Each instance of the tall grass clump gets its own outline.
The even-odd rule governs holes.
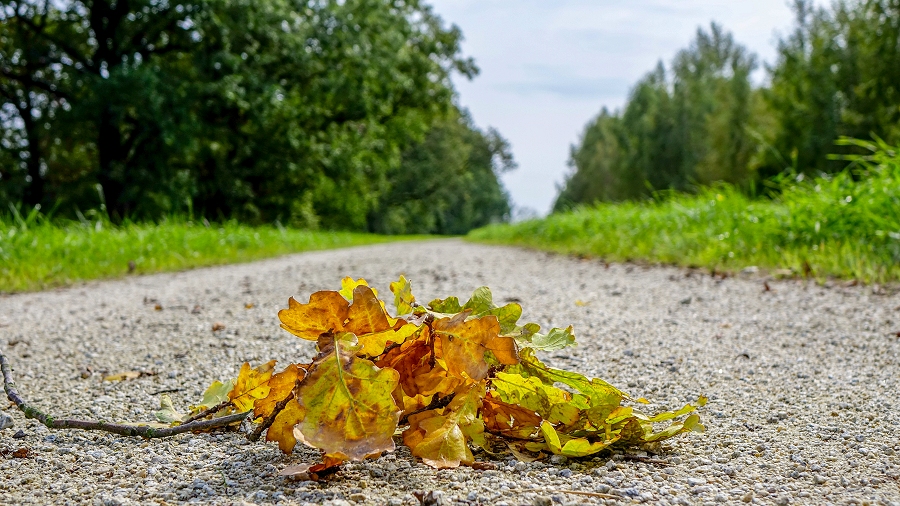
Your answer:
[[[195,222],[187,219],[173,218],[157,223],[127,223],[115,226],[98,214],[76,221],[51,220],[35,209],[25,216],[10,205],[10,213],[0,217],[0,293],[38,289],[66,285],[77,281],[153,272],[178,270],[196,267],[247,261],[296,252],[384,242],[403,238],[358,233],[307,231],[274,226],[248,226],[233,222],[213,224]]]
[[[851,278],[871,282],[900,281],[900,151],[879,140],[872,142],[846,140],[842,142],[867,149],[872,154],[852,158],[852,166],[837,175],[809,178],[800,176],[782,177],[770,198],[751,198],[732,185],[718,185],[702,189],[696,194],[670,193],[651,201],[620,203],[604,203],[517,224],[492,226],[473,231],[468,237],[475,241],[520,245],[565,253],[589,255],[619,261],[638,260],[730,270],[750,266],[774,270],[789,269],[799,275]]]

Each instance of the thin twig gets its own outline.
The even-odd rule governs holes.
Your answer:
[[[211,407],[192,415],[184,420],[184,423],[190,423],[216,413],[232,404],[232,400],[226,400],[215,406]]]
[[[295,397],[293,391],[290,395],[276,404],[272,413],[267,417],[263,421],[252,433],[247,436],[247,439],[254,442],[259,440],[263,432],[269,428],[274,423],[275,419],[280,412],[284,410],[289,401]]]
[[[102,431],[125,436],[136,436],[146,438],[163,438],[197,430],[204,430],[226,426],[242,421],[249,415],[250,411],[231,415],[210,420],[197,421],[176,426],[163,428],[118,424],[101,421],[66,419],[57,419],[26,403],[19,393],[13,380],[11,368],[7,359],[0,351],[0,369],[3,377],[4,389],[9,400],[14,403],[26,418],[37,420],[50,429],[73,429]]]
[[[399,420],[398,425],[401,426],[407,425],[410,417],[417,414],[435,409],[439,409],[448,406],[455,396],[455,393],[453,393],[441,398],[434,398],[429,405],[423,408],[416,410],[405,415]]]

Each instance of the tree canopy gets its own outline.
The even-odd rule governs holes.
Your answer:
[[[176,213],[259,222],[276,220],[306,227],[366,229],[395,184],[403,153],[420,144],[432,127],[457,115],[450,76],[455,72],[472,78],[478,71],[472,60],[460,55],[461,30],[446,26],[426,3],[416,0],[98,0],[35,2],[3,0],[0,24],[0,92],[3,96],[0,196],[29,205],[59,206],[66,210],[105,207],[114,219],[154,218]],[[497,183],[496,198],[506,199]]]
[[[668,67],[661,64],[636,84],[623,110],[614,112],[604,109],[586,127],[578,145],[572,148],[571,169],[555,203],[556,211],[578,204],[639,198],[660,190],[685,190],[720,181],[746,185],[783,172],[832,173],[843,169],[847,164],[831,155],[852,154],[853,145],[836,146],[841,137],[869,138],[874,135],[896,144],[900,137],[900,0],[850,0],[837,2],[830,8],[816,8],[806,0],[795,1],[796,28],[778,42],[778,60],[765,67],[769,78],[763,86],[754,86],[750,76],[758,67],[757,58],[717,24],[699,32],[690,47],[679,52]]]

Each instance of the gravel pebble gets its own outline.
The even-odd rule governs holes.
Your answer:
[[[580,346],[541,356],[549,364],[599,377],[651,401],[645,412],[677,408],[704,393],[711,401],[700,413],[708,430],[665,442],[654,454],[606,455],[584,460],[553,459],[534,463],[496,462],[497,470],[433,470],[416,462],[405,447],[373,461],[349,464],[328,483],[292,482],[276,476],[285,466],[316,461],[318,452],[304,448],[286,457],[272,444],[250,443],[239,433],[185,435],[154,441],[75,431],[51,431],[7,408],[15,428],[0,431],[0,504],[246,504],[419,505],[414,493],[435,491],[444,504],[698,504],[711,503],[900,505],[900,441],[900,374],[900,296],[890,290],[765,278],[762,272],[724,279],[695,270],[599,262],[509,248],[474,245],[457,240],[400,243],[294,255],[255,263],[90,283],[60,290],[0,296],[0,313],[10,325],[0,328],[0,343],[12,363],[20,391],[28,401],[57,416],[152,422],[160,392],[167,391],[180,410],[197,400],[211,380],[234,377],[241,363],[307,361],[314,353],[313,345],[280,331],[276,315],[291,295],[304,301],[313,290],[338,288],[342,276],[364,277],[384,292],[401,272],[413,281],[419,301],[452,295],[465,297],[480,285],[492,287],[496,302],[522,301],[525,319],[546,327],[574,325]],[[140,370],[151,374],[123,382],[103,382],[103,375]],[[10,456],[21,448],[29,449],[25,459]],[[618,499],[572,493],[614,494]]]

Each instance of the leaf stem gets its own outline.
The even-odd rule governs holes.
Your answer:
[[[215,406],[206,409],[191,416],[187,418],[183,421],[184,424],[191,423],[195,421],[216,413],[227,407],[232,404],[232,400],[228,400],[222,402]]]
[[[243,420],[249,415],[250,411],[213,419],[188,423],[172,427],[158,428],[147,426],[138,426],[112,423],[101,421],[70,419],[57,419],[28,404],[19,393],[12,377],[12,369],[6,357],[0,351],[0,371],[2,371],[4,390],[9,400],[14,403],[26,418],[37,420],[49,429],[73,429],[102,431],[125,436],[135,436],[149,439],[168,437],[187,432],[223,427]]]
[[[398,422],[398,426],[403,426],[408,424],[409,418],[417,414],[435,409],[439,409],[448,406],[455,396],[455,392],[444,397],[433,399],[429,405],[404,415]]]

